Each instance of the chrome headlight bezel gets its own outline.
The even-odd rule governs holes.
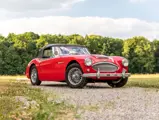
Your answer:
[[[122,61],[122,65],[125,67],[128,67],[129,63],[129,61],[128,60],[124,58]]]
[[[86,66],[91,66],[92,64],[92,59],[90,58],[85,58],[84,62]]]

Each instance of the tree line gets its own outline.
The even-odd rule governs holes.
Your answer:
[[[92,54],[102,54],[110,56],[121,56],[126,57],[129,61],[129,71],[132,73],[158,73],[159,71],[159,64],[158,60],[159,54],[159,40],[155,40],[151,41],[145,38],[146,37],[139,36],[123,40],[124,39],[113,38],[109,37],[105,37],[98,35],[88,35],[84,36],[84,37],[78,34],[68,35],[57,35],[45,34],[39,35],[35,33],[31,32],[27,32],[22,34],[17,34],[11,33],[6,37],[0,35],[0,75],[8,75],[23,74],[29,61],[35,57],[36,57],[38,50],[45,45],[50,44],[48,43],[55,44],[53,43],[72,44],[78,44],[87,46],[89,50]]]

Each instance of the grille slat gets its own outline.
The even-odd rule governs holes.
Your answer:
[[[111,63],[98,63],[94,65],[93,64],[93,69],[97,71],[99,67],[100,71],[101,72],[114,72],[118,70],[118,68],[115,64]]]

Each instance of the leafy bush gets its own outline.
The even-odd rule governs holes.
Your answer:
[[[2,36],[0,36],[0,75],[10,75],[21,74],[25,72],[26,65],[27,65],[29,61],[35,57],[37,53],[39,48],[43,47],[45,45],[50,43],[77,44],[86,45],[89,49],[91,53],[96,54],[102,54],[114,56],[123,56],[127,58],[130,62],[130,72],[135,73],[155,73],[159,72],[159,67],[158,63],[159,59],[159,41],[155,40],[152,42],[143,37],[135,37],[125,40],[114,38],[104,37],[97,35],[87,35],[84,37],[80,35],[76,34],[67,36],[68,35],[53,35],[49,34],[41,35],[41,36],[32,32],[25,32],[27,33],[17,35],[12,33],[7,36],[6,38]],[[155,54],[156,56],[153,55]]]

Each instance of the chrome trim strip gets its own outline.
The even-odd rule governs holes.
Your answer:
[[[83,77],[97,77],[99,79],[102,77],[121,77],[125,78],[126,77],[130,77],[131,75],[131,73],[123,73],[125,74],[121,73],[86,73],[81,76]]]
[[[58,62],[58,64],[63,64],[65,62]]]
[[[97,75],[96,73],[98,80],[100,77],[100,69],[98,67],[98,70]]]
[[[85,73],[81,76],[84,77],[97,77],[97,79],[100,79],[102,77],[120,77],[124,78],[132,76],[131,75],[131,73],[126,73],[126,71],[127,70],[123,69],[122,73],[100,73],[99,67],[97,73]]]
[[[98,62],[94,64],[92,64],[92,66],[97,65],[102,63],[106,63],[114,65],[118,67],[116,64],[109,62]]]
[[[114,63],[114,59],[111,57],[108,58],[111,59]]]

